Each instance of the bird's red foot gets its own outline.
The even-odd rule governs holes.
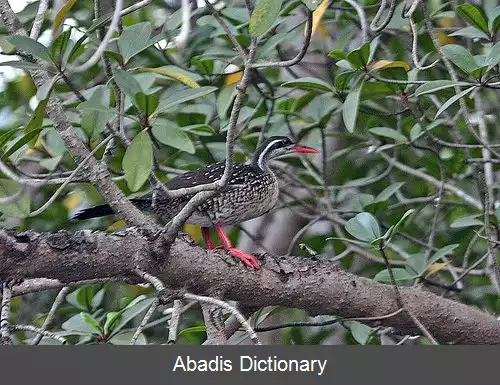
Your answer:
[[[244,264],[249,267],[257,270],[261,270],[261,267],[256,257],[255,256],[245,252],[236,248],[231,247],[226,250],[230,253],[230,254],[236,258],[240,259],[243,263]]]

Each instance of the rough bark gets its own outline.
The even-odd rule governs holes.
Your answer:
[[[272,305],[281,305],[304,309],[312,315],[329,314],[347,317],[373,317],[387,315],[397,310],[392,287],[350,274],[329,263],[294,257],[262,256],[261,261],[263,268],[261,272],[249,271],[222,251],[207,251],[197,246],[185,236],[178,237],[167,256],[164,251],[164,233],[148,238],[135,228],[117,233],[109,233],[84,231],[73,233],[63,231],[55,234],[29,232],[21,233],[0,231],[0,280],[39,278],[57,279],[64,284],[75,281],[114,277],[122,279],[138,280],[131,271],[138,268],[156,276],[168,287],[175,289],[181,288],[197,294],[209,294],[215,291],[222,299],[239,301],[245,307],[260,307]],[[500,344],[500,322],[493,317],[473,307],[443,298],[415,287],[401,288],[401,295],[407,306],[439,341],[468,344]],[[406,334],[419,334],[418,330],[403,311],[394,316],[376,321],[385,326],[392,326]]]

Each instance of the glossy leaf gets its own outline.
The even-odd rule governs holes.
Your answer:
[[[141,23],[137,23],[125,28],[124,29],[117,42],[120,53],[126,63],[134,56],[149,46],[149,42],[152,31],[152,26],[150,22],[143,22]]]
[[[372,336],[375,331],[375,329],[368,326],[362,323],[356,321],[352,321],[350,326],[350,330],[353,337],[358,343],[362,345],[366,345],[368,343]]]
[[[441,48],[444,55],[457,66],[461,69],[468,74],[472,73],[478,66],[474,58],[471,54],[465,47],[459,45],[449,44]]]
[[[122,165],[125,175],[125,179],[129,188],[133,192],[139,190],[149,177],[153,166],[153,150],[151,140],[147,132],[142,130],[140,133],[136,135],[127,149],[123,158]]]
[[[377,220],[372,214],[365,212],[357,214],[354,218],[352,218],[345,224],[345,228],[347,232],[357,239],[364,242],[371,242],[376,239],[380,237],[381,234],[379,225]]]
[[[282,87],[301,88],[299,89],[315,90],[325,92],[334,92],[334,89],[327,83],[319,79],[310,77],[301,78],[286,82],[281,85]]]
[[[38,42],[28,37],[19,35],[14,35],[7,38],[8,42],[15,46],[18,49],[46,61],[51,61],[51,57],[49,51],[45,46]]]
[[[475,89],[475,86],[474,86],[460,92],[449,99],[445,102],[437,112],[434,118],[435,119],[443,113],[448,108],[453,104],[460,99],[464,97],[468,94],[473,90]]]
[[[54,24],[53,22],[52,32],[53,36],[56,36],[57,32],[61,26],[70,10],[76,2],[78,0],[68,0],[61,8],[54,18]]]
[[[235,98],[237,93],[235,84],[228,86],[221,89],[217,98],[217,110],[219,117],[224,118],[226,117],[229,110]]]
[[[359,104],[361,91],[363,86],[363,81],[358,86],[350,91],[345,100],[342,108],[343,114],[343,119],[345,126],[349,133],[354,131],[358,114]]]
[[[376,127],[368,129],[370,132],[376,135],[388,138],[393,139],[397,142],[406,142],[408,141],[406,137],[397,131],[393,129],[386,127]]]
[[[469,3],[461,4],[456,7],[456,11],[459,16],[465,21],[482,31],[488,34],[488,22],[487,17],[483,10],[474,5]]]
[[[192,88],[200,88],[199,84],[189,76],[183,73],[166,68],[158,67],[159,68],[139,67],[138,70],[143,71],[150,72],[169,77],[178,81]]]
[[[419,276],[416,274],[410,274],[406,269],[400,268],[392,268],[392,272],[394,276],[395,281],[404,281],[417,278]],[[377,273],[373,279],[374,280],[378,282],[390,283],[391,281],[390,275],[388,270],[386,269],[385,269]]]
[[[195,147],[188,134],[181,130],[175,123],[165,120],[161,119],[157,119],[152,126],[152,132],[157,140],[164,144],[192,154],[195,152]]]
[[[181,90],[165,97],[160,99],[159,107],[156,112],[158,113],[169,109],[175,106],[207,95],[217,90],[217,87],[205,86],[198,88]]]
[[[116,69],[114,73],[114,79],[120,89],[126,94],[133,100],[137,93],[142,92],[142,88],[133,75],[126,71],[120,69]]]
[[[277,18],[281,9],[282,4],[284,0],[257,0],[249,21],[249,31],[252,36],[259,36],[265,33],[273,24]]]
[[[429,265],[434,263],[445,256],[451,254],[458,246],[459,248],[459,244],[451,244],[453,245],[448,245],[440,249],[432,255],[429,259],[428,263]]]
[[[453,221],[450,225],[451,228],[459,228],[477,226],[483,226],[484,224],[481,220],[477,219],[481,214],[472,214],[474,215],[469,215],[463,216]]]
[[[450,80],[443,79],[443,80],[430,81],[418,87],[415,91],[415,96],[420,96],[425,94],[432,93],[445,89],[457,86],[461,86],[468,85],[468,83],[462,82],[457,82]]]
[[[405,183],[403,182],[400,182],[392,184],[386,188],[376,196],[374,202],[379,202],[388,200],[391,196],[397,192]]]
[[[487,57],[486,56],[486,60],[485,64],[488,65],[488,71],[490,70],[498,64],[500,63],[500,42],[497,42],[490,50]]]
[[[86,101],[81,103],[77,108],[82,111],[81,125],[86,134],[90,137],[92,137],[96,134],[101,133],[104,129],[107,123],[113,116],[113,111],[109,109],[107,99],[105,94],[107,90],[105,86],[97,86],[90,98]]]
[[[28,62],[20,60],[15,60],[17,61],[10,61],[0,62],[0,66],[7,66],[9,67],[22,69],[29,70],[34,70],[39,69],[39,65],[35,63]]]

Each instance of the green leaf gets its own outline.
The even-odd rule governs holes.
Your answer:
[[[61,326],[64,330],[75,332],[77,334],[90,334],[97,335],[101,334],[101,328],[99,324],[93,317],[86,313],[82,313],[76,314],[63,323]]]
[[[252,36],[259,36],[265,33],[273,24],[277,18],[281,9],[282,4],[284,0],[258,0],[251,15],[249,23],[249,31]]]
[[[140,92],[142,92],[142,88],[134,77],[128,72],[120,69],[116,69],[113,77],[119,88],[126,94],[134,101],[135,95]]]
[[[42,130],[43,129],[39,128],[28,132],[14,143],[7,151],[3,154],[2,159],[6,159],[9,157],[22,147],[31,141],[36,141],[38,137],[38,136]]]
[[[118,312],[110,312],[106,313],[106,318],[104,326],[104,332],[105,334],[109,334],[113,329],[115,325],[119,320],[121,318],[122,312],[122,311]]]
[[[488,12],[488,23],[489,29],[493,36],[500,28],[500,6],[497,6],[497,7],[493,9]]]
[[[73,6],[76,2],[76,0],[68,0],[55,16],[52,31],[53,36],[55,36],[61,25],[65,19],[68,13]]]
[[[358,112],[361,91],[364,83],[360,82],[358,86],[350,91],[345,100],[342,108],[343,114],[343,120],[345,125],[348,132],[353,132],[355,128]]]
[[[468,74],[472,73],[478,66],[474,58],[471,54],[465,47],[459,45],[449,44],[442,47],[442,51],[445,56],[457,66],[461,69]]]
[[[484,39],[489,40],[489,38],[487,34],[476,28],[472,26],[468,26],[470,27],[463,28],[456,31],[448,35],[451,36],[463,36],[463,37],[475,39],[476,38],[480,38]]]
[[[107,90],[105,86],[101,85],[96,87],[90,98],[86,101],[78,105],[77,109],[82,110],[82,114],[81,125],[86,134],[91,138],[96,134],[103,132],[106,124],[113,116],[113,112],[109,109],[108,104],[107,96],[106,94]]]
[[[58,80],[59,80],[60,76],[58,73],[57,75],[53,76],[49,81],[43,84],[39,87],[37,91],[36,96],[38,100],[42,100],[47,99],[54,86]]]
[[[450,80],[438,80],[434,81],[430,81],[418,87],[415,91],[415,96],[420,96],[425,94],[432,93],[436,92],[440,90],[457,86],[464,86],[470,84],[463,82],[457,82]]]
[[[162,119],[157,119],[152,126],[152,132],[157,140],[164,144],[192,154],[195,152],[195,148],[188,134],[183,131],[174,123],[170,121]]]
[[[178,91],[170,94],[165,97],[160,99],[159,106],[155,113],[159,113],[169,109],[179,104],[198,98],[202,97],[214,92],[219,89],[217,87],[203,86],[203,87],[192,89],[186,89]]]
[[[377,100],[396,93],[399,89],[392,84],[377,82],[367,82],[369,83],[364,83],[362,91],[360,98],[362,100],[373,99]]]
[[[448,108],[454,103],[458,100],[470,93],[470,92],[476,88],[477,87],[473,86],[460,92],[449,99],[445,102],[437,112],[434,118],[435,120],[439,116]]]
[[[27,70],[35,70],[40,68],[39,64],[29,62],[21,61],[7,61],[3,62],[0,62],[0,66],[8,66],[13,68],[17,68]]]
[[[364,242],[346,238],[336,237],[329,237],[325,239],[326,241],[331,240],[339,240],[339,241],[351,243],[361,247],[370,248],[373,246],[369,243]]]
[[[408,140],[406,137],[397,131],[393,129],[386,127],[375,127],[368,130],[370,131],[370,132],[376,135],[393,139],[397,141],[398,142],[407,142]]]
[[[150,46],[149,42],[152,31],[152,26],[150,22],[144,22],[138,23],[125,28],[124,29],[117,42],[120,53],[126,63],[134,56],[146,48]]]
[[[35,56],[43,60],[51,62],[51,57],[49,51],[45,46],[38,42],[28,37],[18,35],[14,35],[7,38],[8,42],[14,45],[18,49]]]
[[[347,55],[347,61],[351,63],[356,69],[363,68],[368,64],[368,62],[370,54],[370,43],[365,43],[357,49],[354,50]]]
[[[415,209],[411,209],[405,212],[405,213],[396,224],[396,225],[391,226],[382,236],[373,241],[372,240],[372,245],[375,241],[379,242],[383,240],[385,244],[389,243],[399,227],[405,221],[408,216],[415,212]],[[380,194],[384,193],[385,189],[384,191]]]
[[[136,69],[142,72],[143,71],[150,72],[165,76],[177,80],[182,83],[192,88],[200,88],[199,84],[189,76],[183,73],[166,68],[159,67],[159,68],[140,67]]]
[[[350,326],[350,330],[353,337],[358,343],[362,345],[366,345],[368,343],[376,329],[370,327],[362,323],[356,321],[352,321]]]
[[[466,3],[461,5],[457,6],[456,11],[459,16],[465,21],[484,32],[487,33],[489,32],[488,27],[488,23],[486,15],[483,10],[475,6],[476,5]]]
[[[50,50],[51,56],[55,63],[61,63],[61,59],[63,56],[69,44],[72,30],[71,28],[61,33],[56,38],[51,45]]]
[[[371,242],[381,236],[380,229],[377,219],[371,214],[366,212],[358,213],[354,218],[352,218],[345,224],[345,228],[347,232],[357,239],[361,241],[367,242]]]
[[[139,190],[149,177],[153,166],[153,150],[151,140],[147,132],[142,130],[140,133],[136,135],[127,149],[123,158],[122,165],[125,175],[125,179],[130,190],[134,192]]]
[[[237,93],[236,88],[236,84],[231,84],[233,85],[227,86],[222,88],[217,98],[217,110],[219,117],[224,118],[226,117],[229,110],[235,98]]]
[[[124,309],[120,310],[121,316],[117,325],[116,322],[113,329],[113,334],[118,333],[124,327],[133,319],[144,312],[149,308],[154,300],[154,298],[148,298],[144,296],[139,296],[129,303]]]
[[[392,268],[392,272],[394,276],[395,281],[404,281],[416,278],[419,276],[417,275],[411,275],[406,269],[400,268]],[[388,270],[386,268],[378,273],[377,273],[373,279],[374,280],[378,282],[381,282],[390,283],[391,281],[390,275]]]
[[[183,126],[179,128],[182,130],[200,136],[211,136],[215,134],[216,133],[214,129],[210,125],[202,124],[194,124],[196,125]]]
[[[21,218],[25,218],[29,216],[30,212],[30,196],[26,193],[22,193],[15,201],[5,204],[0,204],[0,212],[10,217]],[[11,197],[16,194],[21,190],[22,186],[15,182],[11,180],[5,179],[0,179],[0,198]]]
[[[472,214],[474,215],[469,215],[463,216],[453,221],[450,225],[451,228],[459,228],[477,226],[483,226],[484,224],[483,222],[477,219],[476,218],[482,214]]]
[[[447,255],[452,253],[458,246],[459,248],[459,244],[451,244],[453,245],[448,245],[440,249],[429,258],[428,265],[430,265],[436,262],[443,257]]]
[[[157,108],[159,104],[159,96],[155,94],[149,94],[147,95],[142,92],[138,92],[134,97],[135,104],[146,116],[150,116]]]
[[[403,182],[400,182],[392,184],[386,188],[380,193],[375,198],[374,202],[379,202],[388,200],[391,196],[399,190],[405,183]]]
[[[113,345],[130,345],[130,342],[135,332],[133,331],[126,331],[124,332],[123,332],[113,336],[112,338],[108,340],[109,343]],[[147,340],[143,333],[140,333],[138,338],[137,339],[135,344],[138,345],[147,345]]]
[[[195,326],[184,329],[183,330],[179,332],[178,336],[180,337],[187,334],[193,333],[197,333],[206,332],[206,329],[204,325],[198,325],[200,326]]]
[[[340,50],[333,50],[328,53],[328,56],[336,60],[344,60],[347,58],[347,54],[344,52]]]
[[[30,120],[26,125],[24,129],[25,135],[19,139],[6,151],[2,157],[2,159],[6,159],[22,147],[28,143],[35,144],[41,129],[45,112],[46,106],[48,102],[48,97],[47,99],[41,100],[35,110]]]
[[[416,274],[421,275],[426,271],[427,267],[427,261],[425,253],[416,253],[418,254],[413,254],[411,257],[406,260],[406,267],[407,271],[411,274]]]
[[[489,71],[500,62],[500,42],[497,42],[490,50],[486,59],[485,64],[488,65],[487,71]]]
[[[0,152],[3,147],[17,132],[21,130],[21,128],[15,128],[5,132],[4,131],[1,135],[0,133]]]
[[[334,89],[330,85],[323,81],[319,79],[311,77],[305,77],[283,83],[281,86],[284,87],[298,88],[302,89],[319,91],[324,92],[334,92]]]

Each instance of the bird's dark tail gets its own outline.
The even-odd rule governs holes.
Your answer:
[[[102,204],[104,205],[100,205],[84,209],[77,212],[73,217],[73,219],[79,220],[83,220],[100,217],[114,214],[114,212],[108,204]]]
[[[78,211],[73,217],[73,219],[80,220],[84,220],[94,218],[115,214],[111,207],[107,204],[103,204],[101,205],[95,206]],[[149,210],[152,202],[150,194],[143,197],[131,199],[131,202],[144,212]]]

